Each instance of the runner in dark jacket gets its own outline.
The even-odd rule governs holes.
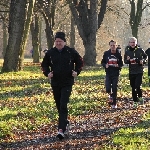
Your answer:
[[[75,71],[79,76],[81,69],[82,71],[83,62],[81,57],[78,52],[75,49],[71,48],[67,47],[69,46],[64,46],[62,50],[60,51],[55,47],[48,50],[44,57],[41,65],[43,70],[43,74],[47,77],[49,76],[47,75],[51,72],[53,73],[53,77],[51,79],[51,86],[62,86],[73,85],[74,83],[74,78],[72,75],[72,71]],[[74,65],[75,62],[75,67]]]
[[[82,58],[76,50],[65,45],[66,44],[65,33],[63,32],[57,32],[55,36],[55,47],[50,49],[46,53],[41,64],[42,70],[43,70],[43,74],[51,80],[51,85],[53,92],[54,98],[59,115],[58,124],[58,132],[57,137],[62,140],[67,129],[67,124],[69,124],[69,122],[67,119],[68,115],[68,111],[67,104],[68,104],[72,89],[72,85],[74,84],[74,77],[75,77],[80,74],[83,64]]]
[[[129,64],[129,76],[130,84],[132,88],[132,97],[134,102],[136,103],[133,103],[137,106],[138,103],[136,102],[143,101],[142,96],[142,91],[141,87],[142,83],[143,69],[143,65],[145,64],[147,57],[147,56],[143,49],[137,46],[137,39],[135,37],[131,37],[129,41],[129,46],[128,48],[125,52],[124,57],[124,62],[125,64]]]
[[[110,104],[112,108],[117,108],[116,100],[117,96],[117,92],[118,80],[121,68],[122,68],[123,64],[122,57],[120,53],[116,50],[117,46],[115,41],[111,40],[109,43],[110,47],[110,49],[104,52],[103,57],[101,63],[104,68],[105,68],[106,76],[105,81],[106,91],[109,95],[109,101],[108,99],[109,106]]]

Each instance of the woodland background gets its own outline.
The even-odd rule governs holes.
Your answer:
[[[150,38],[149,34],[150,14],[150,0],[0,0],[0,7],[0,77],[0,149],[42,149],[88,149],[127,150],[131,149],[140,150],[145,150],[150,149],[150,93],[147,72],[147,67],[144,68],[144,72],[142,88],[143,91],[144,105],[139,105],[136,109],[133,104],[130,84],[128,78],[128,67],[123,67],[119,81],[117,98],[118,102],[118,108],[114,110],[108,107],[107,102],[107,95],[104,84],[105,72],[103,68],[95,64],[100,63],[103,52],[109,48],[108,42],[112,39],[118,41],[122,48],[122,56],[124,53],[124,49],[128,42],[129,36],[134,36],[138,38],[138,43],[145,51],[149,46],[148,41]],[[74,87],[69,104],[70,136],[63,141],[56,140],[58,114],[55,105],[49,83],[49,80],[41,73],[40,62],[44,54],[41,50],[52,47],[54,40],[54,36],[57,31],[65,31],[67,39],[67,45],[74,47],[80,52],[84,59],[85,66],[80,75],[76,78]],[[32,60],[30,50],[34,48],[33,58]],[[42,55],[40,58],[40,51]]]
[[[104,13],[104,16],[101,17],[101,23],[96,30],[96,46],[94,51],[91,56],[87,51],[87,59],[90,57],[96,57],[96,63],[100,63],[102,56],[103,52],[109,48],[108,42],[112,39],[116,40],[120,44],[122,48],[122,55],[124,52],[125,46],[127,46],[129,37],[134,36],[138,38],[138,43],[145,51],[149,46],[148,40],[150,39],[149,33],[150,25],[150,1],[144,0],[96,0],[93,1],[89,0],[75,0],[71,1],[67,0],[26,0],[27,4],[31,3],[34,4],[32,15],[32,21],[28,24],[30,24],[30,29],[27,35],[27,43],[23,46],[24,51],[23,57],[27,58],[31,58],[31,54],[30,51],[33,47],[35,45],[32,39],[35,39],[32,33],[34,28],[36,17],[38,18],[39,32],[39,37],[40,45],[37,51],[38,53],[45,49],[52,47],[53,41],[45,37],[47,37],[49,33],[54,36],[57,31],[63,31],[66,33],[67,41],[67,45],[71,46],[76,48],[83,57],[88,47],[92,51],[89,47],[90,43],[86,45],[82,37],[82,32],[87,32],[86,35],[90,34],[89,30],[93,27],[88,28],[91,24],[89,18],[86,18],[87,24],[79,21],[80,24],[81,22],[85,30],[79,31],[79,27],[77,27],[78,24],[72,14],[72,11],[70,11],[70,3],[74,3],[74,7],[86,5],[90,11],[91,4],[95,2],[97,10],[96,9],[95,13]],[[0,13],[1,17],[0,22],[0,58],[4,58],[3,53],[5,53],[7,45],[8,45],[7,41],[10,36],[8,33],[8,29],[10,25],[10,14],[13,14],[13,9],[10,9],[10,4],[21,3],[17,0],[10,1],[12,0],[0,1]],[[49,22],[49,28],[51,28],[50,33],[49,31],[45,32],[47,24],[46,23],[46,13],[50,15],[52,21]],[[86,15],[85,8],[80,12],[78,11],[79,16],[78,17]],[[89,60],[89,63],[85,63],[89,66],[95,65],[95,60]],[[35,62],[39,62],[39,54],[32,60]],[[16,70],[14,69],[6,69],[8,67],[4,67],[7,71]],[[42,51],[40,59],[45,55]],[[10,60],[10,55],[6,58]],[[104,2],[106,5],[106,11],[105,9]],[[54,15],[52,11],[56,11]],[[96,22],[92,24],[98,24]],[[5,66],[7,66],[5,62]],[[50,38],[53,39],[53,37]]]

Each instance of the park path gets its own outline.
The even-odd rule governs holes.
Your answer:
[[[134,126],[142,121],[143,114],[148,113],[146,112],[150,110],[150,102],[147,98],[146,107],[141,106],[141,107],[136,108],[136,109],[132,107],[132,101],[126,100],[120,100],[118,104],[118,109],[111,109],[108,107],[100,108],[96,113],[90,112],[86,112],[82,115],[80,115],[72,120],[70,124],[70,132],[69,137],[61,141],[59,140],[55,137],[57,132],[56,128],[57,128],[56,124],[54,123],[44,126],[42,126],[39,130],[35,132],[17,131],[16,131],[14,139],[16,141],[14,142],[9,143],[5,142],[0,144],[0,149],[3,150],[7,149],[8,150],[52,150],[56,149],[65,150],[86,150],[90,150],[96,148],[101,149],[105,147],[105,145],[113,145],[112,140],[112,134],[116,131],[121,128]]]

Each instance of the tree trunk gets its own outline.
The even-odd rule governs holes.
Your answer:
[[[107,5],[108,0],[101,0],[101,5],[100,10],[98,16],[98,29],[99,29],[103,21],[104,17],[106,11]]]
[[[3,67],[2,68],[2,72],[5,72],[18,71],[19,55],[22,41],[22,37],[25,24],[26,14],[26,12],[27,0],[11,0],[10,8],[9,25],[9,30],[8,28],[9,36],[8,43],[5,56],[4,59]]]
[[[23,66],[23,62],[24,58],[25,49],[27,41],[27,37],[29,33],[31,20],[32,20],[32,16],[35,2],[35,0],[29,0],[29,4],[27,10],[27,18],[25,24],[25,29],[23,33],[23,38],[20,51],[19,64],[19,70],[22,70]]]
[[[103,20],[106,9],[107,0],[101,0],[101,7],[104,7],[100,9],[102,10],[101,11],[98,15],[97,11],[98,12],[97,8],[98,4],[97,0],[91,0],[85,1],[81,0],[72,2],[71,0],[67,2],[69,2],[69,6],[73,16],[78,29],[80,35],[83,41],[83,43],[85,50],[85,54],[83,58],[84,60],[84,64],[88,66],[94,66],[96,63],[96,33],[101,24]]]
[[[83,41],[83,44],[85,48],[85,54],[83,58],[84,62],[85,65],[90,66],[94,66],[96,63],[96,52],[95,48],[96,44],[96,40],[97,22],[98,22],[97,17],[97,0],[89,0],[90,4],[87,3],[81,0],[80,1],[77,8],[76,5],[77,4],[70,3],[70,7],[72,14],[73,15],[79,31],[79,33]]]
[[[86,42],[84,39],[83,42],[85,49],[85,54],[83,58],[84,62],[87,66],[94,66],[96,63],[96,54],[97,56],[96,51],[96,34],[98,26],[97,13],[97,0],[93,1],[95,0],[91,0],[90,3],[89,19],[89,32],[86,36]]]
[[[75,46],[75,24],[73,16],[71,14],[71,26],[70,39],[70,47],[74,48]]]
[[[3,24],[3,50],[2,55],[3,53],[3,58],[4,58],[6,51],[8,39],[7,40],[8,35],[7,32],[8,32],[7,28],[6,17],[7,19],[7,15],[8,14],[4,13]]]
[[[40,52],[39,56],[40,54],[40,60],[41,58],[42,47],[41,44],[41,37],[42,33],[41,35],[42,27],[42,21],[40,16],[39,20],[40,18],[39,23],[39,54]]]
[[[143,6],[143,0],[139,0],[136,2],[137,4],[135,7],[135,0],[130,0],[131,9],[130,14],[130,21],[129,21],[131,28],[132,32],[132,36],[133,36],[137,38],[138,38],[138,28],[141,21],[142,13],[144,9],[142,8]],[[137,5],[137,10],[136,8]]]
[[[85,49],[85,55],[83,56],[84,64],[88,66],[94,66],[96,63],[96,54],[97,56],[96,51],[95,45],[96,46],[95,40],[91,41],[90,37],[86,42],[83,42]]]
[[[31,26],[32,41],[33,51],[33,63],[39,63],[40,62],[39,55],[39,18],[38,14],[35,14],[34,21],[32,21]]]
[[[52,30],[51,25],[49,25],[49,24],[46,20],[45,24],[46,22],[46,29],[45,29],[47,41],[47,45],[48,49],[52,48],[54,43],[53,31]]]
[[[132,36],[138,38],[138,25],[134,23],[135,24],[131,26],[132,34]]]
[[[58,1],[56,0],[52,0],[54,1],[47,1],[49,2],[45,4],[43,1],[38,1],[38,2],[40,5],[39,9],[41,9],[41,7],[43,7],[43,11],[41,12],[45,21],[46,26],[45,33],[46,31],[47,45],[48,49],[52,48],[54,44],[53,28],[55,24],[54,20],[55,14],[56,5]]]

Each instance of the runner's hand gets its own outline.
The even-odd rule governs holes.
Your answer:
[[[76,73],[73,69],[72,71],[72,75],[73,77],[77,77],[77,71]]]
[[[51,79],[53,76],[53,71],[48,74],[48,78]]]

